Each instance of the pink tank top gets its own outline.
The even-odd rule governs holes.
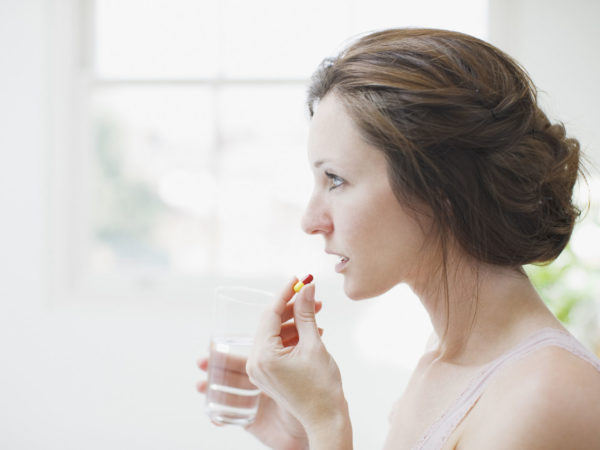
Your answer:
[[[558,329],[548,328],[542,328],[523,342],[485,366],[479,375],[474,378],[459,397],[429,428],[425,434],[411,450],[440,450],[452,433],[479,399],[492,377],[507,364],[529,354],[538,349],[549,346],[558,346],[587,361],[600,372],[600,360],[571,335]]]

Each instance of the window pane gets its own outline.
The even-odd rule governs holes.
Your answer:
[[[93,274],[116,274],[165,272],[178,275],[239,277],[268,276],[330,272],[333,260],[322,258],[323,241],[302,234],[299,222],[312,188],[312,179],[306,157],[308,122],[305,104],[306,83],[281,82],[281,79],[308,79],[323,58],[333,55],[357,33],[393,26],[424,26],[457,29],[486,37],[486,2],[482,0],[460,0],[461,8],[431,1],[422,3],[346,0],[296,2],[224,0],[220,1],[174,0],[95,0],[95,75],[110,80],[93,85],[92,94],[95,141],[90,265]],[[204,85],[164,83],[164,79],[223,78],[224,82]],[[272,84],[243,82],[253,78],[280,80]],[[158,79],[161,83],[136,83],[135,79]],[[242,79],[238,84],[227,83],[227,79]],[[118,83],[122,77],[134,82]],[[457,13],[469,9],[469,15]]]
[[[95,69],[97,76],[104,78],[172,78],[211,77],[217,75],[218,65],[218,37],[217,2],[190,0],[96,0],[95,21]]]
[[[287,275],[310,270],[315,273],[331,261],[315,261],[315,255],[322,254],[323,242],[304,235],[300,229],[300,219],[312,188],[312,178],[306,158],[307,117],[304,85],[286,85],[266,86],[241,85],[220,88],[214,92],[202,88],[182,87],[103,87],[93,97],[95,135],[95,170],[90,263],[94,274],[133,274],[166,273],[198,276],[211,275],[235,277]]]
[[[91,263],[92,271],[96,273],[122,273],[126,271],[153,270],[187,273],[209,270],[211,259],[216,182],[211,166],[215,136],[215,127],[212,112],[213,96],[208,89],[189,87],[115,87],[99,89],[93,97],[93,111],[95,139],[92,228]]]
[[[352,9],[345,0],[289,2],[274,0],[259,0],[250,2],[243,0],[223,0],[223,32],[222,36],[224,75],[229,77],[288,78],[308,78],[323,58],[331,55],[353,31],[352,20]]]
[[[305,97],[305,86],[235,87],[225,88],[219,96],[220,114],[224,139],[220,156],[219,199],[218,204],[219,250],[218,269],[220,273],[235,276],[270,275],[288,275],[301,267],[308,267],[309,259],[315,257],[314,249],[322,250],[322,242],[313,242],[307,248],[302,241],[303,234],[300,228],[300,218],[312,190],[312,176],[308,167],[306,152],[306,143],[308,120],[304,105]]]

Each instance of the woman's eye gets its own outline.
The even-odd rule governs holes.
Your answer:
[[[332,190],[340,186],[344,183],[344,180],[338,176],[332,173],[326,172],[325,171],[325,175],[329,178],[330,182],[329,186],[329,190]]]

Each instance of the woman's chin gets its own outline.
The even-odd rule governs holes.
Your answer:
[[[352,280],[345,276],[344,281],[344,291],[346,296],[352,300],[362,300],[376,297],[385,293],[394,287],[396,284],[391,283],[379,284],[375,285],[366,283],[362,283]]]
[[[354,283],[345,276],[344,283],[344,291],[346,296],[352,300],[361,300],[373,297],[375,295],[370,295],[369,290],[359,283]]]

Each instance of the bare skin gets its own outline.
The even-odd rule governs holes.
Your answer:
[[[427,429],[461,393],[486,364],[510,349],[544,326],[565,330],[543,303],[526,277],[516,271],[480,267],[477,315],[470,333],[465,332],[470,326],[472,302],[465,301],[465,305],[454,305],[468,313],[452,316],[447,322],[443,311],[436,310],[432,297],[421,296],[425,301],[430,300],[428,310],[438,334],[448,326],[447,338],[437,342],[424,354],[390,416],[390,430],[384,449],[410,448],[421,438]],[[597,448],[600,438],[597,428],[588,425],[600,415],[600,374],[589,364],[562,349],[550,347],[536,352],[504,368],[492,381],[481,398],[446,442],[445,449],[511,448],[542,449],[577,448],[587,449]],[[450,283],[451,294],[458,298],[469,299],[469,291],[458,287],[470,285],[464,281],[470,277],[464,273],[460,282]],[[565,398],[570,398],[569,408],[564,408]],[[574,395],[574,383],[577,387]]]
[[[564,328],[546,307],[520,267],[491,266],[472,259],[450,240],[448,251],[448,293],[444,289],[444,280],[440,271],[441,254],[436,239],[430,239],[430,213],[425,206],[419,214],[407,211],[395,200],[390,186],[386,185],[387,165],[382,153],[364,141],[340,100],[328,93],[320,102],[312,120],[309,138],[309,160],[315,176],[315,189],[302,222],[306,233],[322,235],[328,250],[348,259],[341,267],[346,295],[357,300],[373,297],[402,282],[407,283],[418,296],[429,315],[435,331],[436,342],[422,358],[393,413],[386,448],[409,448],[418,441],[427,428],[461,392],[482,367],[543,327]],[[581,424],[590,423],[590,418],[599,417],[600,393],[600,374],[589,364],[573,364],[573,356],[553,347],[540,353],[552,354],[543,373],[533,354],[507,369],[495,381],[505,386],[524,385],[521,389],[497,389],[492,385],[448,442],[448,448],[491,448],[491,444],[475,438],[482,428],[468,426],[470,418],[475,423],[478,411],[487,418],[485,431],[496,432],[495,448],[564,448],[558,435],[572,435],[571,418]],[[552,383],[554,395],[567,397],[573,392],[573,379],[588,379],[587,385],[576,388],[585,392],[568,417],[553,408],[560,400],[540,409],[542,416],[532,413],[533,399],[547,395],[548,370],[558,382]],[[600,427],[589,427],[572,437],[570,448],[598,448]],[[525,429],[515,425],[536,421],[540,422]],[[523,385],[522,380],[534,378],[537,382]],[[510,411],[501,411],[500,406],[508,403]]]
[[[386,292],[399,283],[407,283],[419,297],[430,318],[435,332],[431,347],[423,356],[390,417],[390,429],[385,449],[409,449],[418,441],[429,426],[463,390],[482,367],[543,327],[564,329],[546,307],[520,267],[491,266],[472,259],[450,241],[448,251],[448,279],[444,279],[440,270],[440,253],[437,239],[430,239],[430,211],[415,212],[406,210],[397,201],[387,178],[387,161],[381,152],[364,141],[342,103],[332,94],[327,94],[320,102],[311,121],[308,153],[315,180],[314,190],[302,221],[304,232],[324,237],[326,251],[341,256],[336,270],[343,275],[345,295],[354,300],[368,299]],[[319,338],[314,317],[314,286],[307,286],[291,308],[288,303],[292,295],[287,285],[258,333],[253,357],[248,360],[250,379],[268,395],[261,407],[260,419],[247,429],[272,448],[352,449],[352,428],[337,366]],[[477,450],[484,449],[598,449],[600,441],[600,374],[589,364],[559,348],[547,348],[529,355],[502,370],[447,442],[445,449]],[[297,334],[295,345],[285,345],[282,333],[293,316]]]

